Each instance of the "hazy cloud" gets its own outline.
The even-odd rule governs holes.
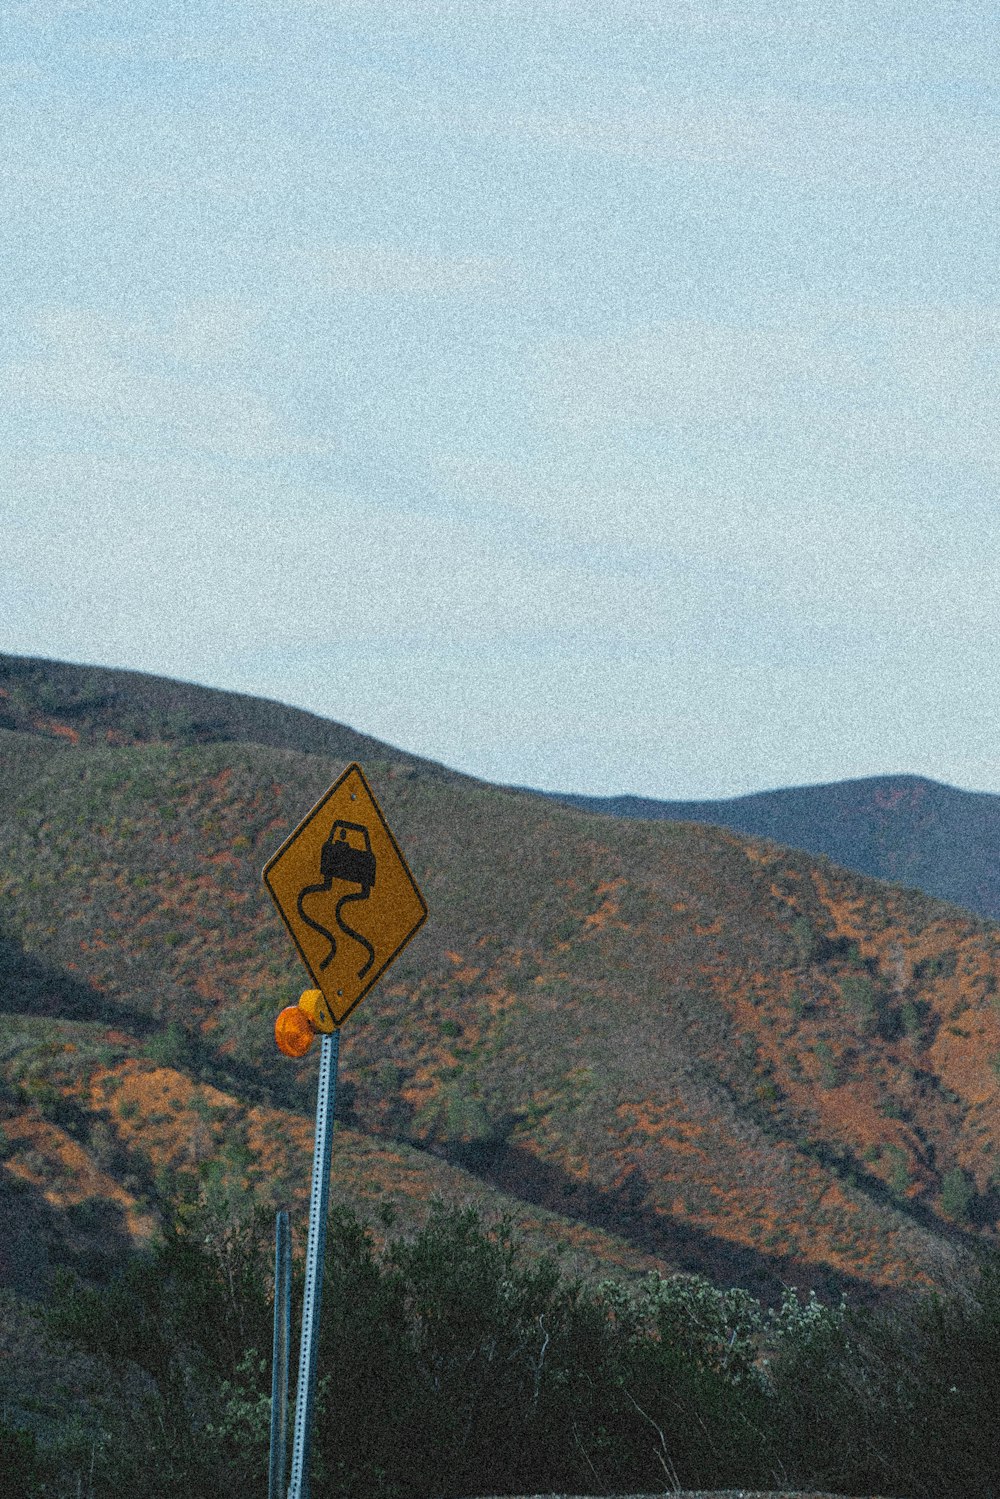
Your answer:
[[[347,244],[303,252],[297,259],[323,291],[333,293],[378,296],[446,297],[495,291],[502,286],[507,274],[507,264],[492,258],[450,256],[415,252],[381,244]]]
[[[540,383],[557,429],[579,441],[621,441],[625,433],[669,443],[682,463],[686,451],[697,454],[699,465],[731,474],[731,459],[767,451],[780,483],[797,470],[800,482],[814,482],[817,470],[838,467],[848,482],[907,456],[964,463],[993,471],[1000,457],[1000,314],[996,307],[833,308],[801,310],[781,323],[740,325],[683,319],[614,338],[554,341],[540,362]]]
[[[766,99],[715,98],[707,105],[654,104],[617,113],[567,114],[523,113],[507,121],[496,119],[495,128],[543,145],[559,146],[586,152],[683,165],[759,172],[839,189],[852,186],[885,192],[945,192],[963,195],[996,194],[1000,186],[1000,140],[992,123],[885,108],[878,110],[813,105],[777,95]]]
[[[216,366],[221,355],[227,353],[251,319],[240,311],[215,304],[186,308],[159,328],[74,308],[50,309],[36,318],[36,353],[0,368],[0,390],[12,412],[32,424],[57,418],[72,423],[83,451],[115,447],[125,452],[145,451],[171,455],[193,454],[246,461],[298,456],[326,448],[291,432],[271,401],[247,384],[227,377],[224,369],[213,368],[214,379],[203,378],[203,366]]]

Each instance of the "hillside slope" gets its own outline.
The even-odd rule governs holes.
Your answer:
[[[894,775],[763,792],[730,799],[706,801],[661,801],[631,796],[601,798],[558,793],[554,799],[582,810],[627,818],[707,823],[829,857],[837,863],[873,877],[913,887],[994,920],[1000,918],[1000,796],[964,791],[916,776]]]
[[[784,1283],[865,1294],[946,1281],[964,1244],[997,1228],[1000,930],[949,905],[841,870],[827,861],[703,825],[607,819],[439,772],[375,745],[363,763],[430,906],[430,921],[343,1028],[341,1118],[348,1137],[377,1156],[385,1195],[416,1202],[429,1180],[411,1162],[436,1160],[537,1225],[547,1213],[545,1234],[615,1268],[684,1267],[775,1299]],[[271,1021],[306,980],[259,878],[263,862],[342,768],[344,750],[324,756],[250,741],[110,743],[117,730],[53,734],[50,723],[0,735],[4,797],[0,826],[8,1157],[2,1168],[59,1207],[59,1183],[23,1162],[63,1148],[21,1138],[25,1118],[69,1131],[96,1171],[83,1202],[113,1201],[107,1177],[126,1193],[113,1213],[126,1224],[154,1207],[158,1184],[217,1170],[246,1190],[255,1181],[290,1191],[279,1163],[294,1158],[301,1183],[314,1094],[315,1054],[298,1065],[276,1055]],[[150,721],[145,678],[136,678],[132,725]]]
[[[0,728],[75,745],[123,745],[154,742],[179,744],[252,743],[345,761],[355,760],[404,766],[413,772],[476,784],[470,778],[373,739],[346,726],[273,701],[172,680],[140,672],[87,666],[0,653]]]
[[[916,776],[896,775],[769,791],[724,800],[666,801],[632,796],[594,797],[517,788],[515,792],[545,796],[583,811],[636,819],[707,823],[825,856],[843,866],[885,881],[910,886],[993,920],[1000,918],[1000,796],[963,791]],[[127,671],[0,654],[0,727],[77,744],[177,743],[256,743],[330,758],[406,766],[411,772],[472,786],[481,782],[383,743],[342,725],[280,703]]]

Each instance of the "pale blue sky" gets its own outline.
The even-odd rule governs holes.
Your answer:
[[[0,75],[0,319],[1,649],[140,669],[283,699],[488,779],[583,792],[698,798],[899,770],[1000,793],[1000,511],[999,24],[994,3],[683,4],[681,0],[448,0],[115,4],[30,0],[5,7]]]

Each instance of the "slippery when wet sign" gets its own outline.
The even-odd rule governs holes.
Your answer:
[[[339,1025],[378,980],[427,918],[427,907],[397,843],[358,764],[350,764],[266,864],[262,877],[317,988],[322,992],[335,1024]]]

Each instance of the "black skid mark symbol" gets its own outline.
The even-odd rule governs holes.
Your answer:
[[[368,899],[369,892],[367,889],[363,889],[355,893],[347,893],[338,900],[335,912],[337,924],[341,931],[352,938],[366,949],[369,955],[368,960],[358,972],[357,977],[362,979],[374,963],[375,956],[375,950],[368,940],[348,925],[342,918],[341,912],[344,905],[350,902]]]
[[[318,967],[325,969],[336,954],[337,941],[332,932],[308,915],[303,908],[303,901],[309,894],[329,892],[335,879],[360,886],[359,891],[343,894],[336,904],[335,917],[338,928],[364,948],[370,956],[358,973],[358,978],[363,978],[374,962],[375,952],[371,944],[342,919],[342,907],[349,902],[368,899],[375,881],[375,861],[367,829],[361,824],[338,820],[333,826],[322,848],[320,861],[322,881],[304,888],[298,896],[297,907],[299,915],[306,924],[328,940],[331,948]],[[363,847],[349,839],[350,832],[362,840]]]
[[[329,930],[309,916],[303,908],[303,901],[306,896],[315,893],[328,892],[333,881],[314,884],[303,889],[300,893],[297,900],[297,910],[302,920],[310,927],[328,940],[330,948],[329,952],[319,965],[321,970],[326,968],[336,953],[336,939]]]

